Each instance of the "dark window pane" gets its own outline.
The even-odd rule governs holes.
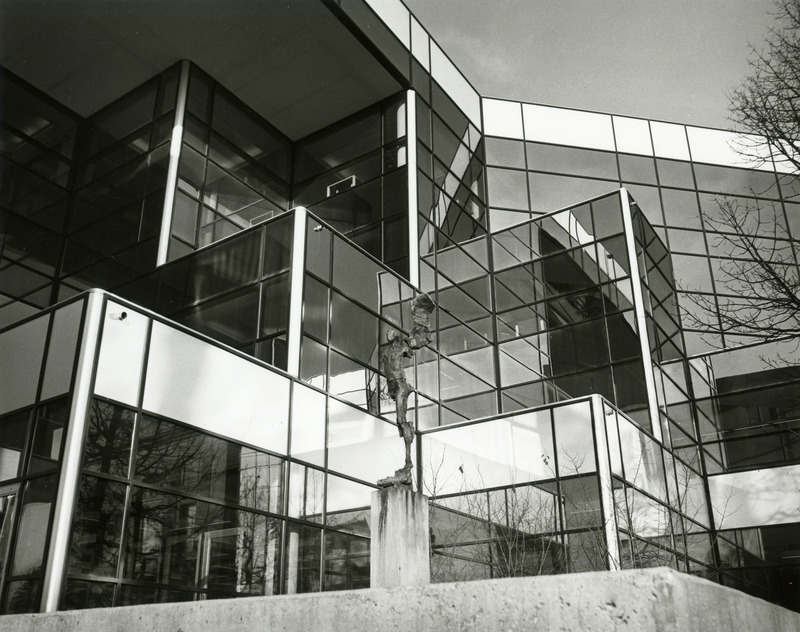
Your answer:
[[[269,223],[266,228],[263,275],[267,277],[289,270],[291,259],[291,250],[293,230],[292,217],[286,216]]]
[[[89,470],[121,476],[127,476],[131,445],[131,439],[135,414],[134,412],[115,405],[95,400],[92,405],[87,438],[84,455],[84,467]]]
[[[606,335],[603,318],[555,330],[549,334],[551,364],[553,375],[561,375],[608,363],[608,350],[606,340]]]
[[[578,533],[571,533],[566,536],[569,572],[606,571],[608,567],[608,546],[605,540],[605,532],[601,529]]]
[[[633,362],[615,366],[613,370],[617,396],[616,404],[624,411],[635,410],[641,409],[646,407],[648,402],[647,390],[645,381],[643,365],[640,361]]]
[[[92,476],[83,476],[76,511],[69,557],[68,569],[70,573],[87,574],[111,577],[116,577],[123,514],[127,485]]]
[[[566,394],[570,397],[578,397],[591,394],[600,394],[610,401],[614,402],[614,392],[610,369],[605,368],[597,370],[589,371],[556,379],[554,382],[561,395]]]
[[[630,359],[641,356],[641,345],[634,326],[634,313],[630,311],[620,314],[614,314],[606,318],[609,338],[611,358],[614,361]]]
[[[34,613],[39,611],[40,603],[40,580],[24,580],[9,582],[6,589],[6,597],[3,609],[3,614]]]
[[[665,219],[666,223],[671,226],[690,228],[699,228],[701,227],[697,196],[694,191],[684,191],[673,189],[662,188],[661,193]]]
[[[376,312],[380,310],[379,297],[380,278],[385,274],[379,265],[342,240],[336,237],[334,245],[334,280],[333,285],[348,296]]]
[[[29,473],[37,473],[55,469],[60,461],[61,451],[69,413],[67,407],[67,401],[62,399],[48,404],[38,409],[34,432],[31,458],[28,468]]]
[[[160,603],[171,603],[194,600],[197,596],[196,592],[184,590],[178,590],[162,589],[146,586],[122,585],[116,605],[121,606]]]
[[[0,422],[0,481],[11,479],[19,476],[22,463],[22,458],[30,413],[29,410],[4,417]]]
[[[591,204],[594,221],[594,233],[597,240],[623,232],[623,225],[621,204],[619,195],[611,195],[595,201]]]
[[[289,275],[288,273],[265,281],[262,286],[262,312],[260,336],[273,335],[287,330],[289,317]]]
[[[26,483],[20,507],[20,515],[16,539],[16,545],[10,575],[27,575],[41,572],[44,561],[46,540],[50,526],[51,508],[55,500],[57,485],[55,476],[47,476],[34,479]]]
[[[326,281],[330,281],[330,264],[331,242],[331,235],[330,231],[312,217],[310,217],[307,225],[306,266],[309,271]]]
[[[582,477],[571,479],[562,480],[560,485],[565,519],[566,528],[571,529],[589,527],[600,527],[602,523],[602,517],[597,477]]]
[[[314,385],[320,388],[325,388],[327,372],[327,348],[319,343],[307,337],[303,337],[301,351],[300,374],[301,379]]]
[[[90,608],[109,607],[113,605],[113,599],[115,584],[111,583],[93,582],[70,579],[68,579],[62,596],[60,610],[69,610]]]
[[[369,588],[370,572],[370,540],[364,538],[332,531],[326,531],[325,536],[325,562],[323,590],[327,591]]]
[[[256,327],[258,308],[258,287],[252,287],[240,292],[227,295],[221,298],[212,300],[193,308],[176,318],[180,322],[200,332],[208,335],[226,344],[238,347],[244,343],[253,342],[256,337]]]

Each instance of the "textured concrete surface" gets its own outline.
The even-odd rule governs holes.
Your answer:
[[[430,562],[429,505],[427,497],[404,486],[393,486],[373,492],[371,498],[371,550],[370,585],[377,588],[387,588],[421,586],[430,583]]]
[[[392,589],[374,589],[319,594],[253,598],[78,611],[48,614],[0,616],[0,632],[210,632],[299,631],[303,632],[418,631],[526,631],[533,630],[602,632],[621,629],[630,632],[761,632],[800,631],[800,615],[733,590],[668,569],[575,574],[551,577],[504,579]]]

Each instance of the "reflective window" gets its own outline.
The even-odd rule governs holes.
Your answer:
[[[379,479],[389,475],[402,466],[404,457],[404,443],[399,440],[396,427],[369,414],[331,398],[329,404],[328,449],[328,466],[330,470],[342,473],[363,481],[375,482]]]
[[[369,588],[370,570],[370,543],[368,539],[326,530],[324,540],[324,556],[325,562],[323,591]]]
[[[22,411],[0,419],[0,482],[18,477],[21,473],[23,459],[30,412]]]
[[[133,487],[127,525],[125,577],[142,582],[179,585],[205,591],[212,595],[263,595],[277,592],[279,573],[277,566],[281,524],[274,519],[260,514],[227,510],[221,506]]]
[[[0,412],[6,412],[34,403],[38,384],[49,317],[44,316],[23,324],[0,334],[0,356],[4,358],[15,358],[15,362],[0,362]]]
[[[692,169],[692,164],[688,162],[669,160],[660,158],[655,161],[658,168],[659,182],[661,186],[678,187],[688,189],[694,189],[694,179]]]
[[[578,572],[601,571],[608,569],[608,546],[605,540],[604,532],[597,530],[573,533],[565,535],[569,572]]]
[[[53,325],[50,337],[48,352],[40,399],[45,399],[66,393],[70,388],[75,359],[76,348],[78,343],[80,323],[84,301],[78,301],[55,312],[53,316]]]
[[[531,200],[531,210],[544,213],[569,206],[620,188],[616,182],[538,173],[530,173],[528,176]]]
[[[377,368],[380,361],[378,355],[378,318],[334,291],[332,296],[331,319],[331,344],[352,358]],[[359,335],[352,335],[357,331]]]
[[[327,478],[326,503],[326,524],[340,530],[369,537],[370,533],[370,517],[371,495],[375,489],[346,479],[329,474]]]
[[[603,523],[599,492],[599,481],[596,476],[565,479],[560,482],[565,524],[566,529],[593,527],[601,527]]]
[[[526,143],[527,166],[528,170],[555,172],[553,173],[577,175],[617,180],[618,176],[616,158],[615,153],[603,152],[552,145]]]
[[[55,470],[59,467],[61,454],[65,438],[66,428],[69,417],[68,401],[63,399],[43,405],[37,409],[32,440],[31,455],[28,465],[28,473],[31,474]]]
[[[487,177],[490,183],[490,192],[489,205],[517,209],[527,209],[529,205],[527,196],[526,179],[526,172],[504,169],[489,168],[487,172]]]
[[[68,567],[68,572],[73,573],[116,578],[126,490],[126,485],[91,476],[84,476],[81,480],[74,520]]]
[[[282,511],[283,477],[283,459],[219,439],[180,425],[145,416],[140,421],[134,479],[167,488],[265,511],[276,513]]]
[[[558,472],[564,476],[591,472],[596,469],[595,461],[591,411],[590,405],[587,401],[572,405],[555,407],[553,411],[553,420],[556,433],[556,444],[558,460]]]
[[[123,477],[127,477],[131,450],[131,440],[135,415],[133,411],[98,400],[94,400],[92,404],[87,433],[83,463],[84,469]]]
[[[779,195],[774,174],[769,172],[730,168],[699,164],[695,164],[694,168],[697,177],[698,189],[703,190],[738,195],[777,198]]]
[[[13,559],[11,563],[9,576],[32,575],[41,573],[44,564],[46,552],[46,544],[52,508],[55,501],[57,486],[56,476],[52,475],[33,479],[25,483],[22,499],[19,505],[19,521],[17,529],[17,536]],[[8,599],[12,598],[9,593]]]
[[[621,180],[626,181],[650,184],[657,184],[654,160],[650,157],[629,155],[625,154],[618,154],[620,174]]]
[[[292,523],[287,523],[287,547],[284,564],[286,593],[291,594],[321,591],[321,550],[322,530],[314,527]]]
[[[325,472],[297,463],[292,463],[290,469],[288,513],[289,517],[300,518],[308,521],[322,523],[323,518],[325,491]]]
[[[524,169],[525,167],[524,145],[522,142],[489,137],[486,140],[485,148],[487,165],[494,165],[502,167],[512,167]]]

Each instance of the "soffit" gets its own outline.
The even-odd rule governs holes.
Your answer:
[[[81,115],[86,117],[182,58],[193,61],[292,139],[300,138],[398,91],[401,87],[319,0],[44,0],[3,0],[0,4],[0,64]]]

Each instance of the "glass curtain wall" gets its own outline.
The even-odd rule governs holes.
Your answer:
[[[289,315],[289,296],[293,219],[290,214],[284,214],[209,246],[194,255],[165,264],[154,271],[116,289],[119,295],[151,309],[193,329],[280,368],[286,368],[287,361],[286,350]]]
[[[128,281],[141,273],[155,268],[169,159],[169,146],[174,124],[179,66],[174,66],[88,118],[81,146],[79,174],[75,184],[74,200],[68,223],[59,300],[91,287],[114,287]]]
[[[687,478],[667,450],[614,407],[594,397],[595,407],[589,400],[579,400],[495,419],[422,433],[422,452],[425,491],[432,497],[432,581],[450,581],[596,570],[668,566],[712,578],[716,567],[708,526],[695,522],[695,515],[708,516],[702,479]]]
[[[630,414],[645,411],[638,423],[650,430],[642,353],[634,307],[634,295],[619,192],[492,234],[492,241],[501,395],[504,410],[513,410],[595,393],[600,394]]]
[[[562,406],[539,409],[501,418],[449,427],[422,433],[420,450],[423,472],[423,491],[432,498],[432,581],[438,582],[609,569],[610,549],[606,537],[605,522],[614,518],[603,513],[591,400],[585,399]]]
[[[168,259],[171,261],[283,212],[289,208],[292,147],[292,141],[257,114],[192,63],[190,74],[173,214]]]
[[[756,235],[764,252],[792,278],[797,274],[797,241],[800,237],[800,208],[795,199],[798,190],[797,176],[702,162],[712,159],[700,139],[710,134],[718,145],[727,141],[716,137],[720,132],[671,124],[509,102],[483,100],[491,135],[486,137],[487,176],[492,230],[497,230],[536,214],[548,212],[600,194],[622,185],[634,196],[647,220],[670,251],[679,292],[686,348],[689,354],[751,342],[737,335],[716,336],[716,332],[702,326],[703,318],[697,304],[723,305],[732,297],[742,298],[742,289],[730,273],[737,260],[746,263],[750,256],[733,246],[728,237],[735,231],[723,218],[726,206],[742,218],[746,233]],[[566,139],[562,145],[549,140],[561,136]],[[654,147],[671,158],[654,156]],[[545,131],[543,120],[553,127]]]
[[[417,292],[410,284],[337,233],[324,222],[310,214],[307,233],[300,373],[301,379],[373,414],[394,420],[394,401],[387,395],[381,357],[387,343],[387,333],[394,329],[407,335],[412,327],[410,304]],[[407,360],[407,379],[415,389],[409,400],[409,415],[414,416],[420,428],[434,427],[451,419],[465,419],[453,407],[453,394],[440,384],[440,365],[448,362],[441,350],[448,333],[433,331],[434,342]],[[438,307],[442,319],[451,317]]]
[[[405,94],[399,94],[297,142],[295,151],[293,205],[307,207],[332,227],[402,276],[408,277],[408,223],[407,118]]]
[[[73,376],[84,310],[84,301],[74,301],[36,317],[0,333],[0,354],[7,359],[0,368],[0,613],[35,612],[39,610],[41,590],[50,543],[60,466],[69,419]]]
[[[78,300],[0,333],[0,352],[25,360],[0,368],[3,390],[0,406],[0,585],[2,612],[38,612],[49,544],[54,532],[52,516],[62,463],[66,431],[73,423],[83,439],[65,562],[65,577],[58,602],[61,609],[355,588],[369,586],[369,499],[375,480],[403,461],[403,449],[393,424],[350,406],[243,355],[226,350],[195,333],[141,313],[135,306],[110,297],[93,302],[101,324],[92,386],[88,385],[87,415],[69,419],[73,372],[80,340],[85,301]]]
[[[6,70],[0,69],[3,88],[0,98],[0,132],[2,139],[0,146],[0,176],[2,195],[0,199],[0,231],[3,235],[0,245],[0,328],[8,325],[53,303],[60,264],[59,260],[70,201],[71,176],[74,172],[74,157],[80,117],[47,97]]]

